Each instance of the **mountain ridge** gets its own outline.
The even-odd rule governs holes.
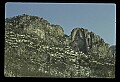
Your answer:
[[[92,32],[88,32],[88,30],[83,28],[74,28],[69,36],[65,34],[63,28],[59,25],[51,24],[46,20],[43,19],[36,16],[32,16],[24,14],[22,15],[16,16],[12,18],[9,18],[5,19],[5,67],[4,65],[6,71],[4,72],[5,76],[34,76],[61,77],[110,77],[114,78],[114,70],[115,58],[109,44],[105,43],[103,39],[99,36]],[[26,72],[26,74],[21,71],[27,68],[27,71],[31,70],[30,73]],[[105,73],[101,73],[98,71],[104,71],[105,69]],[[25,66],[25,62],[28,63],[27,67]],[[23,63],[18,60],[23,60],[24,62]],[[85,70],[83,74],[81,70]],[[16,63],[12,60],[15,59]],[[14,73],[12,73],[8,71],[12,71]],[[103,66],[104,70],[100,70],[102,69]],[[12,64],[7,64],[9,62]],[[15,68],[10,68],[13,66]],[[22,69],[20,70],[18,72],[18,69]],[[38,75],[41,73],[43,75]],[[36,74],[31,74],[31,73],[35,73]],[[17,69],[16,70],[16,71],[13,70]]]

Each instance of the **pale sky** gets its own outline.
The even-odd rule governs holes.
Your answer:
[[[108,3],[69,3],[71,4],[65,3],[21,3],[9,2],[5,4],[5,18],[7,18],[23,14],[25,14],[42,17],[43,18],[47,20],[51,23],[61,25],[63,27],[64,31],[65,34],[70,35],[70,34],[72,30],[73,29],[77,27],[82,27],[94,32],[98,35],[103,38],[105,42],[110,44],[111,45],[117,44],[116,43],[116,8],[116,4]]]

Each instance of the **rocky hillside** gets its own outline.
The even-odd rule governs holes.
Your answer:
[[[115,78],[115,54],[109,44],[105,43],[103,39],[99,36],[92,32],[90,32],[86,29],[82,28],[76,28],[72,30],[71,35],[68,35],[64,34],[64,32],[63,28],[59,25],[51,24],[46,20],[42,18],[36,16],[32,16],[24,14],[22,15],[17,16],[10,18],[6,18],[5,21],[5,41],[4,70],[4,75],[7,77],[46,77],[73,78]]]
[[[110,47],[112,51],[112,55],[113,53],[115,56],[116,52],[116,45],[113,45]]]

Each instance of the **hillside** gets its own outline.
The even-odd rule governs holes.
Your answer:
[[[74,78],[115,78],[115,53],[117,52],[113,52],[110,45],[104,42],[104,40],[98,35],[92,32],[90,32],[86,29],[82,28],[74,28],[71,33],[72,34],[68,35],[64,34],[64,30],[63,29],[60,25],[52,24],[51,24],[46,20],[42,18],[36,16],[32,16],[24,14],[22,15],[17,16],[10,18],[6,18],[5,21],[5,41],[4,70],[4,75],[7,77],[45,77]]]

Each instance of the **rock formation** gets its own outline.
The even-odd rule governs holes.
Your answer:
[[[72,30],[71,35],[71,41],[72,39],[71,47],[72,45],[73,49],[83,51],[84,53],[88,53],[89,51],[94,50],[91,52],[96,52],[101,51],[99,52],[105,56],[107,55],[112,56],[111,50],[110,49],[110,45],[104,42],[105,41],[101,38],[99,37],[101,36],[94,34],[96,33],[90,32],[87,31],[89,30],[82,28],[76,28]]]
[[[115,49],[111,48],[109,44],[105,43],[103,39],[99,36],[92,32],[90,32],[86,29],[82,28],[77,28],[73,29],[70,35],[68,35],[64,34],[64,32],[63,28],[59,25],[51,24],[46,20],[42,18],[36,16],[32,16],[24,14],[22,15],[17,16],[10,18],[6,18],[5,21],[5,53],[4,60],[5,58],[4,69],[4,75],[7,77],[31,76],[42,77],[61,77],[65,78],[66,77],[70,78],[79,77],[87,78],[91,77],[92,78],[96,77],[110,78],[114,78],[115,76]]]

